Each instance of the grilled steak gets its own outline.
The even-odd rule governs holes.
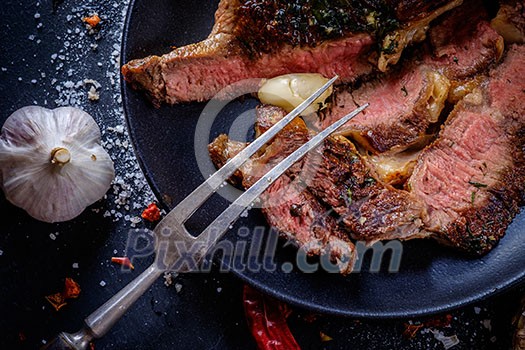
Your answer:
[[[339,215],[342,221],[350,231],[353,238],[371,243],[379,240],[398,239],[409,239],[422,237],[428,234],[419,232],[422,225],[423,206],[408,192],[396,189],[379,181],[368,165],[358,153],[354,145],[347,138],[340,136],[336,136],[325,139],[324,147],[316,149],[317,156],[311,156],[303,162],[300,173],[294,174],[305,179],[309,191],[331,208]],[[297,169],[291,169],[289,173],[297,172]]]
[[[344,241],[350,243],[346,231],[350,231],[352,238],[372,242],[384,239],[409,239],[427,236],[428,232],[421,232],[423,207],[411,193],[396,189],[377,180],[352,143],[342,136],[328,137],[323,146],[319,148],[293,167],[275,184],[262,197],[264,203],[263,211],[269,222],[289,237],[295,237],[302,247],[309,242],[316,248],[321,236],[324,244]],[[235,182],[240,183],[247,188],[267,172],[274,165],[283,159],[307,140],[309,132],[301,120],[297,119],[280,133],[264,150],[262,154],[255,155],[240,169]],[[240,143],[228,140],[227,136],[221,135],[209,147],[212,159],[216,165],[220,166],[239,149]],[[258,133],[262,132],[285,115],[283,110],[269,106],[258,107],[257,129]],[[327,214],[332,210],[337,214],[345,229],[340,228],[332,216]],[[312,224],[321,223],[322,230]],[[294,138],[290,138],[290,132],[294,134]]]
[[[277,179],[261,197],[263,203],[262,210],[270,225],[279,230],[280,234],[288,240],[293,242],[309,255],[317,255],[328,254],[332,261],[338,264],[342,273],[350,273],[356,257],[353,253],[355,247],[344,230],[330,213],[330,209],[325,206],[297,179],[286,174]],[[247,189],[276,164],[305,142],[309,136],[309,132],[302,120],[297,118],[280,132],[267,146],[249,160],[236,172],[231,180],[236,184],[240,184]],[[225,164],[227,160],[233,157],[245,147],[245,143],[229,140],[226,135],[220,135],[209,146],[210,155],[215,165],[219,167]],[[282,109],[270,106],[262,106],[257,109],[257,115],[256,134],[263,133],[286,114]],[[299,172],[301,164],[297,164],[293,171]]]
[[[525,177],[525,105],[523,101],[525,97],[525,46],[515,46],[510,49],[504,62],[490,73],[490,77],[478,88],[464,98],[454,109],[436,141],[421,154],[409,183],[412,192],[426,204],[428,215],[424,219],[425,229],[434,233],[437,239],[460,249],[477,254],[484,254],[493,247],[504,234],[507,227],[519,210],[519,205],[524,201]]]
[[[216,22],[211,34],[204,41],[176,49],[163,57],[153,56],[131,61],[122,67],[123,76],[133,87],[147,91],[155,104],[166,102],[171,104],[188,101],[201,101],[210,99],[225,87],[248,78],[268,78],[287,73],[304,72],[317,72],[329,77],[339,74],[342,82],[349,82],[372,71],[374,66],[368,62],[368,56],[387,33],[391,33],[385,45],[381,50],[380,67],[385,70],[388,64],[397,62],[401,52],[410,42],[422,39],[430,21],[443,12],[459,4],[461,0],[420,1],[394,0],[385,1],[367,0],[334,1],[306,0],[285,1],[281,0],[221,0],[215,18]]]
[[[503,40],[489,25],[486,12],[480,2],[470,1],[444,16],[443,20],[430,30],[430,39],[432,50],[428,48],[416,53],[416,58],[404,64],[402,69],[383,76],[376,80],[367,83],[354,91],[344,90],[338,92],[332,108],[321,114],[320,119],[314,126],[319,129],[323,129],[351,111],[357,106],[369,102],[369,108],[340,129],[339,133],[352,138],[373,153],[379,153],[390,151],[395,153],[426,142],[429,127],[437,122],[448,96],[450,87],[458,85],[458,82],[484,71],[501,57],[503,46]]]

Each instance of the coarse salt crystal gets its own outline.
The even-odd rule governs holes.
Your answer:
[[[79,268],[79,264],[77,263],[73,263],[72,266],[72,268],[77,269]]]
[[[99,284],[100,284],[101,287],[105,287],[106,286],[106,282],[103,280],[101,280]]]

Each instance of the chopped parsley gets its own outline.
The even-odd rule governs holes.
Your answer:
[[[473,181],[469,181],[469,184],[477,188],[485,188],[489,186],[486,184],[481,183]]]

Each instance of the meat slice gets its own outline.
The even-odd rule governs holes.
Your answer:
[[[429,232],[421,232],[423,207],[414,196],[406,191],[396,189],[379,181],[366,162],[358,153],[354,145],[343,136],[327,137],[322,147],[318,148],[287,171],[285,178],[272,186],[263,197],[263,211],[269,222],[284,232],[300,236],[305,241],[304,226],[300,225],[301,201],[308,199],[306,207],[303,208],[308,222],[315,221],[311,217],[312,213],[323,214],[324,227],[334,230],[332,234],[339,240],[343,238],[341,227],[328,224],[334,219],[328,214],[331,210],[337,214],[341,223],[354,239],[363,240],[369,243],[387,239],[409,239],[427,236]],[[309,132],[304,123],[298,118],[295,125],[288,126],[264,149],[263,153],[251,158],[240,170],[240,181],[246,189],[272,167],[305,142]],[[218,165],[224,164],[225,155],[233,156],[229,150],[237,148],[235,141],[227,141],[227,136],[220,136],[209,147],[212,159]],[[277,107],[263,106],[258,108],[258,132],[261,132],[284,116],[284,112]],[[295,139],[291,140],[288,133],[294,131]],[[318,238],[319,234],[315,232],[312,238],[315,242]],[[322,213],[316,208],[325,208]],[[298,225],[295,230],[291,223]],[[276,206],[271,203],[281,203]],[[304,136],[297,137],[298,133]]]
[[[339,75],[342,82],[351,82],[360,76],[368,74],[373,70],[373,66],[368,60],[368,56],[376,47],[375,42],[394,28],[414,27],[423,32],[428,28],[425,18],[432,19],[442,12],[456,6],[462,0],[446,0],[417,2],[402,0],[384,2],[367,0],[339,1],[327,1],[311,0],[306,1],[232,0],[221,0],[215,18],[215,25],[209,37],[201,42],[178,48],[162,57],[152,56],[131,61],[122,67],[124,77],[133,87],[147,91],[154,104],[209,100],[224,88],[251,78],[268,78],[287,73],[318,72],[327,77]],[[417,38],[413,35],[408,35],[403,42],[393,45],[397,55],[409,43]],[[256,79],[239,85],[244,89],[256,89]]]
[[[355,90],[338,90],[332,107],[321,114],[319,121],[314,124],[316,128],[323,129],[358,106],[369,101],[370,107],[341,128],[338,133],[349,137],[374,154],[386,152],[397,153],[412,147],[418,147],[428,141],[429,128],[437,122],[447,99],[451,86],[457,86],[458,82],[485,71],[502,56],[503,40],[489,25],[486,12],[481,3],[470,1],[446,15],[430,32],[432,47],[416,53],[416,57],[404,65],[402,69],[382,76],[377,79],[367,83]]]
[[[307,185],[308,190],[337,213],[350,232],[352,238],[370,243],[381,240],[421,238],[429,234],[420,231],[422,225],[423,205],[411,194],[405,191],[396,189],[379,181],[377,176],[370,168],[366,162],[358,153],[354,145],[347,138],[340,136],[336,136],[325,139],[324,147],[316,149],[314,155],[306,159],[302,164],[300,174],[293,174],[302,177]],[[290,173],[296,171],[295,167]]]
[[[471,253],[482,254],[493,248],[504,234],[507,227],[519,210],[519,205],[523,203],[525,186],[525,105],[522,101],[525,97],[525,46],[515,46],[510,49],[504,62],[490,73],[488,80],[480,87],[465,97],[454,109],[436,141],[421,154],[409,183],[409,189],[426,204],[427,215],[424,219],[425,229],[433,233],[438,240]]]
[[[261,208],[270,226],[276,228],[284,238],[292,242],[311,256],[327,254],[332,262],[336,264],[342,273],[348,273],[352,270],[356,257],[354,253],[355,247],[344,228],[340,226],[335,217],[331,215],[331,210],[320,202],[304,185],[302,181],[285,174],[275,181],[261,197],[262,203]],[[231,180],[245,188],[249,188],[253,184],[276,164],[308,140],[309,132],[302,120],[297,118],[280,132],[269,144],[245,163],[234,175]],[[209,146],[210,157],[217,167],[221,167],[245,147],[246,143],[231,140],[225,135],[220,135]],[[256,134],[260,134],[264,132],[286,114],[281,108],[270,106],[259,106],[257,112]],[[296,164],[294,167],[298,172],[302,164]]]
[[[327,254],[332,262],[336,263],[341,273],[345,274],[351,272],[356,259],[355,248],[346,231],[339,224],[328,208],[320,203],[316,197],[308,190],[293,180],[287,175],[282,175],[261,197],[263,204],[262,210],[270,226],[276,228],[284,238],[296,244],[299,248],[304,250],[309,256],[320,256]]]

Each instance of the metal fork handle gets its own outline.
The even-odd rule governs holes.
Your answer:
[[[71,334],[62,332],[41,349],[50,350],[59,350],[63,349],[78,350],[85,350],[93,339],[99,338],[106,334],[109,329],[114,325],[133,304],[136,300],[148,290],[155,280],[157,280],[164,271],[162,270],[154,263],[100,307],[87,317],[83,329],[78,332]]]

